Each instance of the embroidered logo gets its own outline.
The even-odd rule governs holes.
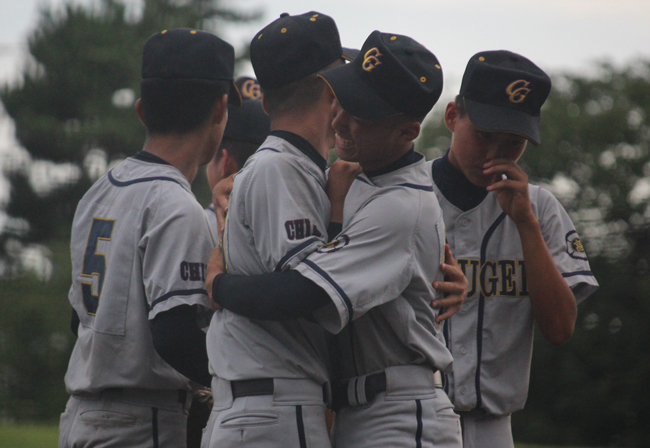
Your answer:
[[[516,104],[522,103],[525,99],[531,90],[528,86],[531,83],[522,79],[513,82],[506,88],[506,92],[509,98],[509,101]]]
[[[369,49],[365,54],[362,66],[364,70],[369,72],[373,70],[377,66],[382,64],[379,59],[382,55],[376,47]]]

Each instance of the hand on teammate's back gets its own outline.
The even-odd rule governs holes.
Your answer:
[[[331,165],[328,173],[327,190],[327,194],[331,204],[330,221],[340,223],[343,221],[343,209],[345,198],[354,179],[362,173],[362,169],[358,163],[354,163],[338,160]]]
[[[449,244],[445,244],[445,260],[440,267],[445,276],[445,281],[441,282],[435,281],[432,286],[438,291],[444,293],[444,299],[435,300],[430,304],[434,308],[440,309],[440,313],[436,319],[438,323],[449,318],[459,310],[467,296],[469,285],[468,281],[462,270],[452,255]]]

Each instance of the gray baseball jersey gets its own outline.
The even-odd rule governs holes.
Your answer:
[[[326,242],[326,231],[329,220],[330,206],[326,193],[326,162],[309,143],[297,135],[274,130],[255,154],[248,159],[242,170],[236,175],[230,201],[223,244],[228,273],[248,275],[291,269],[305,256]],[[321,384],[328,381],[326,342],[323,327],[303,319],[274,322],[248,319],[227,310],[214,313],[208,332],[207,343],[211,374],[228,381],[260,378],[310,378]]]
[[[217,220],[215,212],[214,205],[213,206],[212,204],[205,208],[206,217],[207,216],[210,227],[213,233],[217,238],[218,241],[218,227]]]
[[[332,333],[342,332],[339,338],[342,354],[341,366],[343,378],[381,371],[386,367],[415,364],[424,365],[445,371],[451,367],[452,357],[440,338],[435,319],[437,312],[429,304],[438,295],[430,283],[443,277],[438,267],[444,255],[444,224],[441,213],[424,160],[415,163],[375,177],[359,176],[352,185],[345,200],[343,230],[339,237],[306,258],[296,269],[328,292],[333,303],[313,313],[321,324]]]
[[[73,221],[71,245],[72,267],[72,284],[68,298],[80,319],[78,336],[65,378],[68,393],[94,393],[110,388],[178,389],[190,390],[189,380],[177,372],[160,358],[154,349],[149,322],[159,313],[179,305],[198,305],[209,308],[209,301],[204,285],[205,271],[211,250],[216,243],[204,211],[193,195],[188,181],[175,167],[162,163],[154,163],[139,155],[124,161],[95,183],[80,201]]]
[[[534,322],[526,283],[524,259],[518,232],[514,223],[502,210],[494,193],[488,193],[479,206],[464,212],[449,202],[434,184],[443,213],[447,231],[447,240],[456,259],[468,278],[470,290],[460,311],[449,320],[445,331],[448,345],[454,357],[454,370],[449,377],[450,395],[458,412],[479,408],[496,415],[508,414],[523,408],[528,390],[534,328]],[[529,185],[529,193],[533,211],[540,223],[543,236],[558,269],[573,291],[578,303],[593,293],[599,286],[592,273],[583,247],[574,226],[565,210],[552,194],[537,186]]]

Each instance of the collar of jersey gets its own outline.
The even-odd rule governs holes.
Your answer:
[[[461,171],[452,165],[448,158],[449,149],[446,154],[432,163],[432,177],[435,184],[446,199],[452,204],[464,212],[468,211],[476,207],[484,200],[488,193],[486,189],[472,184]]]
[[[423,158],[423,155],[415,152],[414,149],[414,145],[412,145],[411,149],[397,160],[386,166],[372,171],[366,171],[365,173],[368,178],[370,178],[389,173],[395,171],[399,169],[417,162]]]
[[[133,156],[136,159],[147,162],[154,163],[169,165],[172,165],[163,159],[153,154],[146,151],[141,150]]]
[[[303,153],[309,158],[323,171],[325,171],[327,167],[327,160],[321,156],[315,148],[304,138],[292,132],[283,130],[272,130],[269,135],[281,138],[285,140]]]

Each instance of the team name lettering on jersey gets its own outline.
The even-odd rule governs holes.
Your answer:
[[[191,262],[183,261],[180,265],[180,273],[182,280],[187,281],[205,281],[206,264],[198,262]]]
[[[481,267],[479,259],[469,258],[462,258],[457,260],[458,263],[468,280],[470,289],[466,297],[471,297],[480,291],[486,299],[493,296],[514,297],[527,297],[528,295],[525,268],[525,263],[523,259],[514,259],[488,260]]]
[[[309,219],[297,219],[295,220],[290,220],[285,222],[285,229],[289,240],[298,240],[313,236],[321,238],[322,234],[315,225],[312,225]]]

